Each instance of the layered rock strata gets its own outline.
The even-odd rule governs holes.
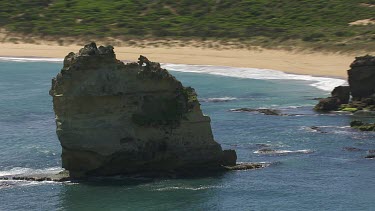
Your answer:
[[[123,174],[161,172],[177,172],[182,173],[222,169],[224,165],[236,165],[236,156],[234,151],[223,152],[222,148],[213,138],[209,117],[202,114],[195,90],[189,87],[185,87],[165,69],[161,68],[159,63],[150,62],[146,57],[140,56],[138,63],[125,64],[117,59],[112,46],[98,48],[94,42],[82,48],[78,53],[70,53],[65,57],[62,70],[52,81],[52,87],[49,94],[53,97],[53,106],[55,113],[58,137],[62,147],[62,164],[72,177],[101,176]]]
[[[370,111],[375,111],[375,56],[366,55],[361,57],[356,57],[355,61],[350,65],[351,69],[348,70],[348,78],[349,86],[340,86],[335,88],[332,92],[330,97],[322,99],[319,102],[315,107],[316,110],[321,111],[328,111],[341,110],[346,111],[355,112],[359,110]]]

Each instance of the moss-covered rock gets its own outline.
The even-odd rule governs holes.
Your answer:
[[[354,128],[358,129],[362,131],[375,131],[375,123],[365,123],[361,121],[357,120],[355,120],[350,123],[350,125],[353,129]]]
[[[340,111],[352,112],[353,113],[359,110],[356,108],[347,107],[347,108],[340,109],[342,110]]]

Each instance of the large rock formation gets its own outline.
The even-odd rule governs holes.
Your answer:
[[[344,110],[348,111],[367,110],[375,110],[375,57],[367,55],[362,57],[356,57],[355,61],[350,65],[351,69],[348,70],[348,78],[349,86],[340,86],[335,88],[332,92],[330,97],[322,99],[319,102],[315,107],[316,110],[323,111]],[[351,95],[352,97],[351,101],[349,101]]]
[[[362,57],[357,57],[355,61],[350,65],[351,69],[348,72],[348,80],[350,87],[351,94],[354,100],[360,100],[371,97],[375,94],[375,57],[367,55]]]
[[[341,104],[345,104],[349,102],[350,94],[350,90],[349,86],[337,86],[339,87],[335,87],[333,91],[331,93],[331,97],[324,98],[319,101],[319,102],[315,107],[316,110],[324,111],[328,111],[337,110],[340,106]]]
[[[69,171],[71,176],[76,177],[140,173],[171,172],[185,173],[197,170],[220,169],[224,163],[234,165],[236,157],[233,151],[223,153],[221,146],[213,139],[209,117],[203,115],[194,88],[185,87],[157,63],[151,62],[146,58],[141,56],[138,62],[125,64],[117,59],[111,46],[97,48],[96,43],[91,43],[80,50],[78,54],[72,53],[66,56],[62,70],[52,81],[52,87],[49,94],[53,97],[54,110],[56,115],[57,134],[62,146],[62,166]]]

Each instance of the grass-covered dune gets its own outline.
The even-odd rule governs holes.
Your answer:
[[[224,40],[235,39],[245,43],[266,47],[295,45],[337,49],[348,49],[375,48],[375,0],[215,0],[71,0],[0,0],[0,26],[8,31],[28,35],[62,37],[95,37],[99,38],[112,37],[123,39],[136,38],[140,39],[149,38],[170,38],[179,39],[183,38]]]

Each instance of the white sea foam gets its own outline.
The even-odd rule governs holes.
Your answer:
[[[331,91],[334,87],[342,85],[346,83],[346,81],[342,79],[331,78],[325,77],[318,77],[309,75],[305,75],[291,74],[280,71],[267,69],[247,68],[227,67],[223,66],[201,65],[170,64],[166,63],[167,64],[162,64],[162,67],[172,71],[186,72],[199,73],[205,73],[214,75],[227,76],[229,77],[244,78],[266,80],[297,80],[310,81],[311,83],[310,85],[322,90],[327,91]],[[32,57],[0,57],[0,61],[25,62],[46,62],[61,63],[63,60],[63,58],[54,58]]]
[[[181,190],[189,190],[194,191],[210,189],[217,188],[221,188],[224,186],[206,186],[192,187],[176,186],[172,186],[170,187],[165,187],[154,189],[157,191],[164,191]]]
[[[202,102],[226,102],[236,100],[238,99],[234,97],[219,97],[217,98],[203,98],[199,100]]]
[[[271,150],[258,150],[253,153],[258,154],[307,154],[315,152],[313,151],[308,149],[300,150],[273,150],[269,149]]]
[[[297,80],[310,81],[311,83],[310,85],[325,91],[331,91],[334,87],[342,85],[346,83],[346,81],[342,79],[331,78],[325,77],[319,77],[308,75],[303,75],[291,74],[280,71],[267,69],[247,68],[226,67],[222,66],[198,65],[172,64],[162,64],[163,68],[166,68],[167,70],[183,72],[202,73],[224,76],[240,78],[244,78],[266,80]]]
[[[58,173],[63,170],[61,167],[55,167],[43,169],[35,169],[18,167],[14,167],[14,168],[8,170],[0,171],[0,177],[9,176],[26,174],[28,175],[39,174],[44,173],[42,174],[48,173],[52,174],[54,173]]]
[[[63,60],[63,58],[49,58],[31,57],[0,57],[0,61],[4,61],[19,62],[46,62],[61,63]]]

